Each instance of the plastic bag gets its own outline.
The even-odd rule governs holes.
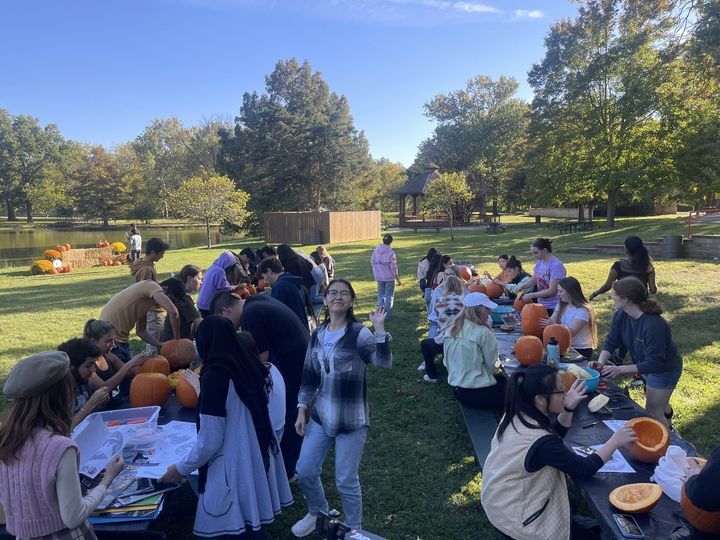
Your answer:
[[[665,455],[661,457],[650,480],[655,482],[662,487],[664,493],[670,498],[677,502],[680,502],[681,492],[681,488],[687,477],[688,460],[686,452],[678,446],[670,445]]]

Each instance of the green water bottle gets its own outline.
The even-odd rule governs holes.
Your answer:
[[[551,337],[547,346],[546,351],[546,360],[547,364],[553,367],[558,367],[560,362],[560,358],[559,345],[557,341],[554,337]]]

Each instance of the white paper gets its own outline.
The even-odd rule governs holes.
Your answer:
[[[618,420],[612,419],[614,420],[603,420],[603,423],[610,429],[614,432],[616,432],[620,430],[627,422],[627,420]]]
[[[634,473],[636,472],[617,449],[608,461],[597,471],[604,473]],[[583,456],[587,456],[587,453],[583,451],[578,447],[573,446],[573,451],[577,454]],[[593,445],[588,447],[596,451],[604,445]]]
[[[164,474],[169,466],[175,464],[191,450],[197,440],[196,425],[190,422],[173,421],[158,427],[155,448],[143,454],[148,464],[133,464],[128,466],[136,468],[139,477],[158,479]]]

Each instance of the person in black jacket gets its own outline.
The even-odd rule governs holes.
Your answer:
[[[686,495],[692,504],[702,510],[709,512],[720,512],[720,489],[716,489],[720,482],[720,445],[712,453],[704,467],[697,472],[691,472],[685,484],[685,491]]]
[[[269,257],[262,260],[257,268],[257,276],[265,281],[266,286],[271,286],[271,297],[278,300],[290,308],[299,318],[305,327],[309,329],[305,303],[305,294],[301,278],[286,272],[279,259],[275,257]]]

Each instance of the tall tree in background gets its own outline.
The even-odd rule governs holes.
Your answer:
[[[425,193],[423,204],[428,211],[436,215],[441,214],[446,214],[449,221],[451,236],[451,240],[454,241],[454,237],[453,220],[459,216],[457,209],[460,205],[470,201],[473,195],[469,188],[464,173],[450,172],[452,173],[444,173],[430,182]]]
[[[77,172],[77,180],[75,198],[77,202],[78,208],[82,215],[89,217],[101,218],[104,227],[108,227],[110,219],[116,219],[125,216],[130,206],[130,199],[131,187],[127,171],[123,170],[121,160],[114,154],[107,151],[101,146],[95,146],[90,148],[84,164]]]
[[[15,146],[12,118],[10,114],[4,109],[0,109],[0,196],[7,209],[8,221],[16,221],[16,205],[21,195],[21,191],[17,177],[13,173],[11,163],[11,159]]]

